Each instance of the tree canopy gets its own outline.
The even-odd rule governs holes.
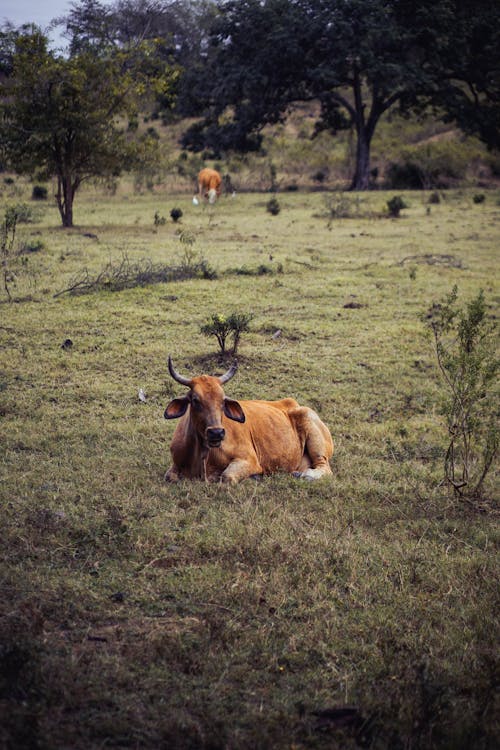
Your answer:
[[[410,112],[431,104],[439,106],[442,114],[457,118],[462,126],[495,144],[498,133],[498,78],[494,84],[500,53],[498,34],[500,12],[492,0],[479,0],[471,13],[467,4],[457,0],[287,0],[231,0],[220,4],[220,13],[212,27],[210,64],[206,66],[204,82],[209,95],[204,122],[196,125],[186,133],[184,144],[196,150],[210,146],[216,153],[231,146],[240,149],[255,147],[263,125],[281,120],[291,102],[316,98],[321,104],[321,116],[316,129],[354,128],[356,135],[356,162],[352,188],[366,189],[370,181],[370,148],[373,135],[381,116],[391,108],[398,107],[401,112]],[[477,45],[482,37],[483,49],[478,68],[476,64]]]
[[[57,178],[56,198],[63,226],[70,227],[73,223],[73,203],[76,192],[83,182],[92,177],[107,177],[119,174],[123,168],[131,168],[139,157],[145,158],[148,146],[154,148],[156,141],[138,143],[127,130],[128,117],[137,111],[150,83],[165,94],[172,90],[176,73],[158,63],[153,46],[144,44],[129,50],[110,50],[98,56],[90,50],[84,50],[68,58],[57,55],[47,50],[47,40],[40,32],[16,37],[12,63],[12,73],[1,85],[1,114],[0,129],[4,163],[12,165],[17,172]]]
[[[58,199],[63,223],[72,222],[71,208],[75,191],[86,177],[113,173],[131,161],[135,149],[116,118],[127,119],[152,81],[156,114],[170,113],[175,82],[177,116],[197,116],[199,120],[184,133],[183,147],[196,151],[208,149],[217,157],[230,150],[259,150],[264,125],[282,121],[293,102],[315,100],[321,104],[315,132],[352,129],[357,139],[351,188],[366,189],[371,183],[370,153],[373,136],[382,116],[393,108],[406,115],[432,109],[440,118],[456,122],[464,132],[477,135],[491,148],[500,148],[500,7],[495,0],[366,0],[218,0],[116,0],[109,5],[97,0],[76,0],[67,15],[53,22],[62,27],[70,45],[64,57],[48,51],[36,29],[25,27],[18,32],[8,24],[0,34],[0,78],[2,82],[4,158],[23,171],[42,168],[59,179]]]

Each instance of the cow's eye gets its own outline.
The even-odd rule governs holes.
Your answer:
[[[201,411],[202,407],[201,403],[198,397],[194,396],[193,395],[192,402],[192,406],[195,411]]]

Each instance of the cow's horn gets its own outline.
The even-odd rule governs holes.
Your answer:
[[[168,367],[170,374],[174,380],[183,385],[189,387],[191,386],[191,379],[186,378],[178,374],[174,369],[170,355],[169,354],[168,361]]]
[[[219,381],[222,385],[223,384],[227,382],[234,376],[236,372],[238,367],[238,363],[236,359],[229,369],[223,375],[219,377]]]

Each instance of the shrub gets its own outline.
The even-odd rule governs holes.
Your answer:
[[[160,226],[165,225],[166,221],[165,217],[161,216],[158,211],[156,211],[154,217],[154,225],[156,226]]]
[[[497,454],[499,438],[497,420],[499,408],[498,387],[495,391],[499,362],[495,354],[495,325],[488,319],[483,291],[461,310],[456,306],[458,291],[456,285],[442,303],[432,305],[424,319],[427,326],[432,333],[437,360],[445,385],[445,393],[442,410],[446,420],[449,440],[444,467],[445,479],[452,487],[455,495],[473,498],[480,496],[485,478]]]
[[[249,324],[253,317],[252,314],[239,313],[233,312],[228,317],[218,314],[212,315],[209,321],[200,327],[200,332],[207,336],[214,336],[217,340],[222,354],[226,354],[226,341],[230,335],[233,339],[233,345],[230,353],[234,356],[237,352],[242,333],[249,331]]]
[[[395,196],[387,201],[387,205],[390,216],[395,217],[399,217],[401,210],[407,207],[407,206],[403,199],[399,196]]]
[[[460,145],[453,142],[439,141],[406,148],[403,152],[400,161],[390,164],[386,172],[385,186],[389,189],[420,189],[445,188],[464,177],[468,165],[471,159],[471,154]]]
[[[43,241],[39,239],[35,240],[25,241],[21,246],[19,250],[19,254],[29,254],[38,252],[42,251],[45,247],[45,245]]]
[[[485,200],[485,195],[483,194],[475,194],[473,197],[473,202],[476,204],[480,204],[484,202]]]
[[[15,214],[17,223],[19,224],[24,223],[33,223],[37,221],[39,217],[39,210],[31,207],[27,204],[23,203],[12,206],[7,209],[8,212],[12,212]]]
[[[173,222],[175,223],[182,217],[183,213],[181,209],[179,208],[174,208],[170,211],[170,215],[171,217]]]
[[[281,208],[279,202],[276,197],[272,197],[268,202],[266,206],[266,210],[272,215],[278,215],[280,212]]]
[[[48,192],[47,187],[40,185],[34,185],[32,192],[32,200],[46,200],[48,196]]]

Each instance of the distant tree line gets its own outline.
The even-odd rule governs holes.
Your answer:
[[[97,0],[76,0],[67,15],[53,20],[68,43],[65,52],[50,49],[45,34],[30,23],[18,29],[7,22],[0,31],[0,108],[1,164],[21,172],[58,178],[58,202],[63,226],[71,226],[73,198],[80,184],[91,176],[110,176],[154,157],[154,139],[140,138],[126,124],[148,109],[162,119],[196,117],[196,123],[183,133],[183,148],[211,152],[217,159],[230,151],[259,150],[264,125],[282,121],[292,103],[299,101],[317,100],[322,108],[314,132],[352,129],[356,138],[356,159],[350,187],[361,191],[370,185],[370,147],[380,118],[391,109],[407,116],[432,109],[439,118],[456,122],[465,133],[476,135],[494,150],[500,148],[500,6],[496,0],[323,0],[119,0],[107,6]]]

